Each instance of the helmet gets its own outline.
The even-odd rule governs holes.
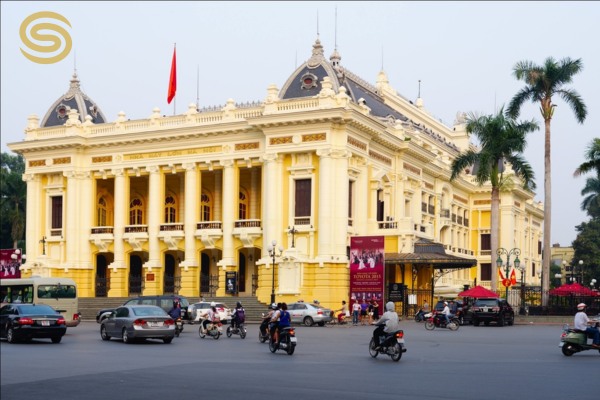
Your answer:
[[[241,302],[238,301],[236,304],[236,308],[241,308],[242,306]]]
[[[448,305],[448,302],[444,302],[444,305]]]
[[[582,310],[586,308],[586,304],[584,303],[580,303],[577,305],[577,309],[580,310]]]
[[[390,302],[386,303],[386,310],[389,311],[393,311],[395,310],[395,306],[393,302],[389,301]]]
[[[272,303],[271,306],[272,309],[276,309],[277,308],[277,304],[276,303]]]
[[[211,302],[210,305],[212,307],[216,307],[216,303],[215,302]]]

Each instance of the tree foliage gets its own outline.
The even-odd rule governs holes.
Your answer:
[[[583,284],[588,285],[593,277],[598,281],[596,287],[600,284],[600,218],[594,218],[587,222],[584,222],[576,227],[578,234],[572,245],[574,249],[574,255],[573,260],[583,260]]]
[[[3,152],[0,156],[0,230],[1,233],[0,242],[1,248],[8,248],[25,247],[20,243],[24,238],[26,211],[26,184],[22,179],[22,175],[25,170],[25,164],[22,156]]]

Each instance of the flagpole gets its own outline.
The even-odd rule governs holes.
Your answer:
[[[173,115],[176,115],[176,92],[175,95],[173,99]],[[174,56],[175,58],[176,43],[174,43]],[[176,67],[175,69],[175,75],[176,73]]]
[[[176,113],[176,93],[177,89],[176,56],[176,43],[174,43],[174,48],[170,73],[168,90],[167,99],[169,105],[173,100],[173,115],[177,114]]]

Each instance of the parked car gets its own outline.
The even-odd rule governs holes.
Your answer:
[[[178,295],[154,295],[152,296],[142,296],[128,300],[121,306],[138,305],[152,305],[160,307],[167,312],[172,308],[174,300],[177,299],[180,301],[182,312],[182,319],[189,320],[189,315],[187,311],[189,306],[189,302],[186,297]],[[97,311],[96,318],[97,323],[101,323],[111,312],[115,310],[115,308],[107,308]]]
[[[482,321],[486,326],[490,324],[490,322],[494,322],[498,324],[498,326],[504,326],[505,323],[510,326],[514,324],[514,310],[505,299],[495,298],[480,298],[475,300],[471,310],[473,314],[473,322],[474,326],[479,326]]]
[[[49,305],[37,304],[9,304],[4,306],[0,310],[0,337],[6,338],[9,343],[13,343],[21,340],[30,341],[35,338],[50,338],[53,343],[60,343],[67,330],[65,318],[53,308]]]
[[[188,307],[188,312],[190,316],[189,320],[191,324],[199,322],[202,317],[207,314],[208,310],[210,307],[211,302],[200,302],[192,304]],[[231,321],[232,310],[223,303],[215,303],[218,314],[219,312],[219,317],[222,323],[230,323]]]
[[[434,308],[435,312],[441,312],[444,308],[444,302],[448,302],[453,301],[456,303],[456,312],[452,313],[459,319],[461,325],[467,325],[472,323],[472,315],[471,306],[467,304],[462,300],[454,300],[449,299],[445,300],[441,300],[437,302]]]
[[[100,331],[101,338],[106,341],[110,340],[113,337],[121,338],[124,343],[130,343],[137,339],[161,339],[166,344],[171,343],[175,335],[175,322],[162,308],[152,305],[129,305],[119,307],[101,322]]]
[[[316,303],[311,303],[297,302],[288,304],[288,311],[290,314],[292,323],[300,323],[306,326],[311,326],[315,324],[322,326],[331,320],[331,309],[325,308]]]

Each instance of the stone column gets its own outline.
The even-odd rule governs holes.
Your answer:
[[[66,225],[63,233],[66,246],[66,258],[62,260],[63,267],[70,268],[77,265],[78,257],[79,238],[81,235],[80,226],[81,228],[81,200],[79,194],[79,183],[76,176],[77,172],[73,170],[64,171],[63,175],[67,178],[66,201],[65,207],[66,215]]]
[[[262,187],[263,199],[263,220],[264,224],[263,229],[263,242],[262,257],[269,257],[268,252],[268,248],[273,240],[276,240],[279,246],[281,244],[277,221],[278,221],[278,212],[277,195],[279,191],[277,188],[280,184],[277,174],[277,164],[278,158],[277,154],[264,154],[263,161],[265,166],[264,171],[264,178]]]
[[[42,244],[38,241],[42,240],[43,235],[42,224],[42,205],[39,200],[44,198],[41,191],[40,176],[36,174],[24,174],[23,179],[27,185],[27,198],[29,202],[26,213],[26,232],[28,239],[26,243],[26,249],[25,254],[27,255],[26,264],[29,268],[42,253]]]
[[[198,199],[198,187],[197,168],[194,162],[182,165],[186,169],[185,182],[185,199],[184,220],[185,242],[185,257],[184,266],[188,267],[198,265],[196,258],[196,246],[195,237],[196,223],[198,220],[198,209],[196,199]]]
[[[150,173],[149,182],[149,189],[147,219],[148,232],[149,258],[144,267],[151,268],[161,266],[160,257],[160,250],[158,238],[160,218],[163,214],[164,197],[160,170],[159,166],[150,166],[145,169]]]
[[[235,210],[238,203],[238,185],[235,176],[236,169],[233,160],[224,160],[219,163],[224,167],[222,192],[223,194],[222,200],[223,208],[223,249],[222,259],[218,265],[222,266],[235,265],[235,257],[233,245],[233,229],[236,218]]]
[[[94,187],[90,172],[83,172],[78,175],[81,180],[80,185],[79,203],[80,201],[80,234],[78,238],[79,242],[79,251],[78,258],[80,267],[92,270],[91,251],[91,246],[89,238],[96,210],[95,193],[96,192]],[[94,275],[92,272],[90,275],[93,283]]]
[[[125,171],[121,168],[110,171],[115,176],[114,183],[114,214],[113,235],[114,241],[113,252],[114,258],[113,263],[109,265],[110,273],[110,289],[108,293],[108,297],[126,297],[128,293],[127,272],[125,259],[124,242],[123,242],[125,226],[128,222],[128,209],[129,199],[127,187],[128,187]]]

